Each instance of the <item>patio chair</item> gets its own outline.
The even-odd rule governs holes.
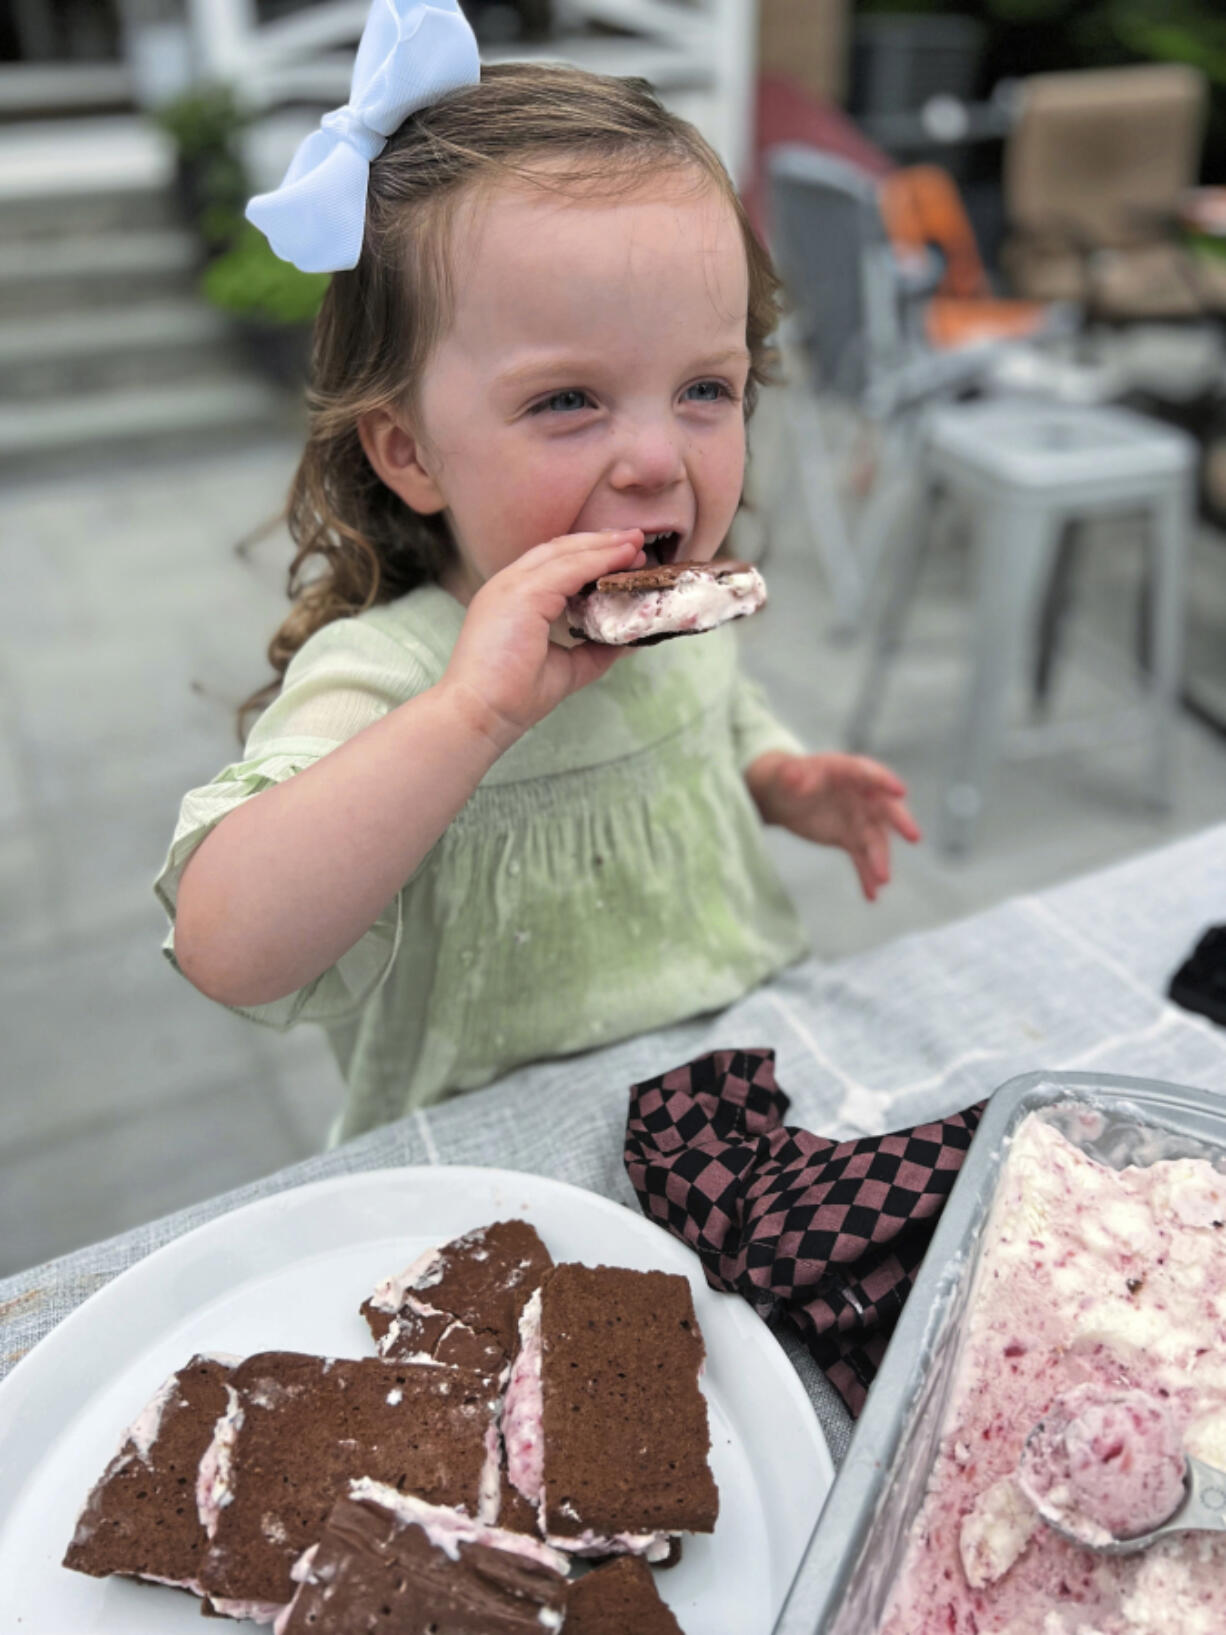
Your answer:
[[[1064,326],[1049,303],[1000,297],[994,292],[957,184],[948,172],[935,165],[916,165],[899,168],[882,177],[878,189],[881,212],[890,240],[899,251],[914,256],[934,248],[942,261],[941,281],[921,312],[926,341],[940,350],[989,340],[1034,338]]]
[[[971,843],[991,768],[1006,751],[1025,758],[1051,750],[1092,750],[1116,738],[1144,737],[1148,742],[1148,789],[1156,806],[1170,805],[1176,715],[1180,673],[1194,443],[1182,433],[1126,410],[1006,399],[945,407],[926,420],[923,457],[929,476],[943,483],[950,500],[969,519],[975,563],[975,615],[968,634],[970,665],[960,718],[951,739],[951,767],[942,805],[939,839],[949,853],[965,852]],[[1089,719],[1042,722],[1006,733],[1008,697],[1015,673],[1042,632],[1042,587],[1059,541],[1070,525],[1086,517],[1140,511],[1149,522],[1149,565],[1152,587],[1146,606],[1151,663],[1145,675],[1143,699]],[[881,705],[887,678],[900,649],[926,549],[927,533],[920,518],[893,573],[888,602],[876,629],[845,734],[849,749],[865,749]]]
[[[999,353],[991,345],[941,352],[926,343],[912,318],[916,307],[931,295],[941,271],[930,254],[903,261],[890,243],[882,217],[875,179],[836,157],[786,143],[771,150],[767,158],[772,248],[793,307],[781,338],[788,372],[782,434],[789,464],[799,481],[812,536],[825,568],[835,607],[835,633],[850,633],[859,626],[891,536],[916,507],[915,439],[920,410],[979,384]],[[872,480],[858,484],[848,473],[872,470]],[[783,482],[772,491],[773,505],[781,503]]]
[[[1207,105],[1205,76],[1191,66],[1166,64],[1034,76],[1023,84],[1017,122],[1006,146],[1004,177],[1009,234],[1001,260],[1018,295],[1039,300],[1072,299],[1083,303],[1091,319],[1108,320],[1189,318],[1226,305],[1226,282],[1209,261],[1191,256],[1176,236],[1184,196],[1196,181]]]

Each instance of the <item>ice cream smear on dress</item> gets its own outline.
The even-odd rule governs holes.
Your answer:
[[[602,576],[567,601],[567,617],[572,634],[605,645],[630,645],[662,640],[674,636],[702,633],[759,610],[767,600],[765,583],[757,569],[743,562],[675,562]]]
[[[1183,1499],[1183,1455],[1226,1466],[1226,1177],[1203,1158],[1179,1158],[1114,1170],[1082,1151],[1043,1115],[1033,1114],[1018,1127],[1006,1159],[984,1236],[937,1454],[878,1635],[1222,1635],[1226,1630],[1226,1538],[1204,1533],[1176,1533],[1134,1554],[1103,1556],[1044,1525],[1043,1513],[1091,1539],[1137,1536],[1166,1521]]]

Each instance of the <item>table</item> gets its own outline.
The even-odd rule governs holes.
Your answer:
[[[1226,920],[1226,829],[1226,823],[1083,878],[836,963],[806,960],[726,1010],[596,1052],[521,1069],[494,1086],[409,1117],[262,1180],[0,1282],[0,1377],[87,1296],[139,1259],[182,1233],[248,1201],[321,1177],[404,1164],[482,1164],[532,1171],[586,1187],[638,1209],[621,1159],[628,1086],[715,1047],[773,1046],[780,1083],[792,1097],[791,1122],[838,1137],[903,1127],[970,1104],[1016,1074],[1041,1069],[1116,1071],[1199,1085],[1226,1094],[1226,1031],[1169,1003],[1164,996],[1169,978],[1208,924]],[[794,1338],[779,1334],[811,1397],[837,1463],[846,1450],[851,1425],[839,1399]]]

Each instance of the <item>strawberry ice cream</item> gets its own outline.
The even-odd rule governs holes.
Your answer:
[[[1162,1401],[1137,1390],[1103,1390],[1089,1383],[1057,1399],[1025,1444],[1018,1472],[1019,1488],[1042,1517],[1093,1546],[1148,1533],[1170,1518],[1182,1501],[1185,1490],[1185,1460],[1180,1439]]]
[[[712,562],[676,562],[603,576],[568,600],[567,613],[571,634],[604,645],[642,645],[681,635],[703,633],[730,621],[756,612],[766,603],[766,587],[759,570],[743,562],[718,561]]]
[[[1044,1523],[1026,1491],[1025,1440],[1038,1423],[1065,1424],[1067,1465],[1041,1468],[1035,1488],[1068,1488],[1060,1500],[1110,1532],[1142,1533],[1169,1514],[1176,1461],[1185,1451],[1219,1468],[1226,1466],[1226,1178],[1203,1159],[1179,1158],[1115,1171],[1092,1159],[1042,1115],[1030,1115],[1014,1135],[985,1232],[937,1455],[878,1635],[1218,1635],[1226,1631],[1226,1539],[1210,1534],[1178,1534],[1131,1555],[1104,1556],[1069,1541]]]

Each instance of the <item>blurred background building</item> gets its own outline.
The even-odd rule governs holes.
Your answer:
[[[1226,24],[1209,0],[968,0],[958,7],[789,0],[465,0],[487,60],[534,55],[645,78],[710,137],[735,175],[789,285],[782,383],[765,394],[751,431],[753,462],[733,546],[765,564],[773,607],[745,629],[746,662],[813,747],[863,744],[905,774],[930,841],[897,861],[895,882],[872,910],[860,902],[846,860],[774,834],[776,857],[827,960],[1042,885],[1218,819],[1226,807]],[[164,925],[150,891],[183,793],[236,756],[235,706],[267,677],[261,654],[281,614],[291,544],[276,519],[300,446],[309,324],[325,282],[286,269],[240,221],[248,192],[273,183],[319,113],[344,101],[367,0],[4,0],[0,7],[0,669],[0,1033],[7,1045],[0,1109],[0,1275],[284,1164],[318,1146],[339,1098],[335,1068],[311,1029],[278,1038],[213,1006],[168,971],[158,950]]]

